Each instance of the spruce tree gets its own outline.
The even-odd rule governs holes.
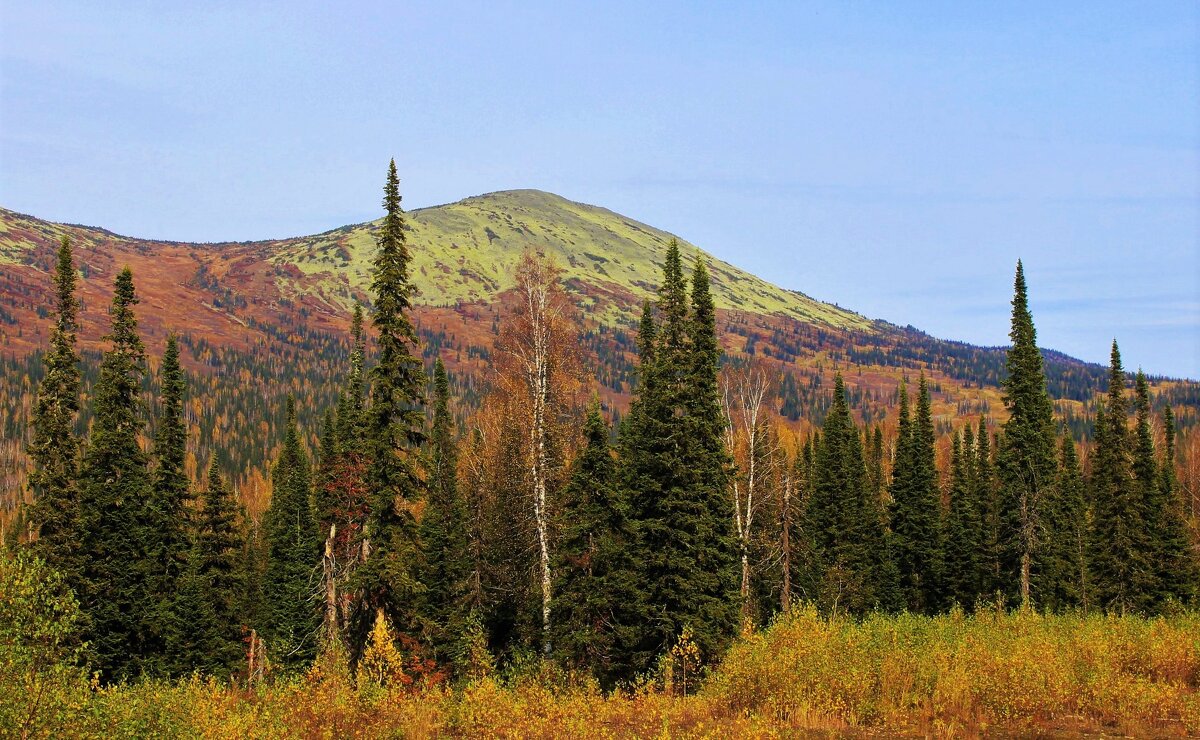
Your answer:
[[[927,381],[922,373],[919,383],[918,404],[915,418],[904,431],[893,472],[891,517],[892,553],[900,576],[900,593],[906,608],[915,613],[934,613],[939,607],[941,574],[944,557],[940,519],[940,504],[935,463],[931,402]],[[902,424],[905,409],[902,404]]]
[[[449,380],[441,358],[436,361],[434,377],[434,413],[430,438],[430,465],[428,481],[428,502],[421,520],[421,540],[425,550],[425,568],[423,582],[427,590],[428,613],[435,632],[434,646],[436,658],[444,662],[456,661],[461,658],[469,611],[467,601],[470,571],[470,559],[465,506],[459,491],[457,472],[458,452],[449,403]]]
[[[1082,473],[1073,441],[1067,436],[1062,441],[1058,476],[1054,490],[1053,502],[1046,512],[1050,530],[1056,535],[1047,539],[1045,558],[1045,582],[1047,586],[1043,593],[1044,606],[1053,610],[1072,608],[1088,608],[1090,603],[1088,589],[1087,556],[1089,517]]]
[[[350,368],[343,388],[340,393],[337,415],[337,442],[340,447],[349,448],[356,446],[360,441],[364,421],[365,403],[363,392],[365,354],[364,314],[360,304],[355,303],[351,323],[351,341]]]
[[[812,491],[805,518],[811,543],[810,571],[804,579],[820,604],[826,608],[860,614],[873,609],[894,607],[898,593],[879,506],[867,488],[861,438],[850,417],[843,380],[839,372],[835,380],[833,403],[827,415],[816,447],[810,476]]]
[[[1002,589],[1025,606],[1031,606],[1040,598],[1041,576],[1040,549],[1046,538],[1058,537],[1057,533],[1048,530],[1042,519],[1041,506],[1056,481],[1056,462],[1052,404],[1047,390],[1042,357],[1036,343],[1036,333],[1028,304],[1028,295],[1022,264],[1018,260],[1012,302],[1011,345],[1007,357],[1007,376],[1003,383],[1004,401],[1010,415],[1004,426],[998,453],[998,464],[1002,495]]]
[[[968,425],[960,435],[953,436],[950,491],[946,528],[945,594],[948,600],[965,608],[973,607],[982,590],[983,556],[982,537],[985,523],[976,497],[975,472],[975,447],[973,429]]]
[[[688,329],[690,355],[685,432],[692,448],[688,468],[693,478],[692,491],[702,508],[697,524],[696,577],[701,578],[689,623],[700,647],[712,658],[719,655],[738,628],[737,591],[737,549],[732,518],[729,513],[729,493],[732,482],[733,460],[724,443],[724,413],[721,405],[718,379],[721,351],[717,336],[715,307],[713,303],[709,276],[703,260],[697,256],[691,280],[691,314]]]
[[[89,639],[103,680],[133,678],[152,668],[150,651],[156,644],[161,595],[153,557],[158,552],[147,549],[146,542],[154,542],[157,520],[151,507],[152,487],[146,456],[139,443],[144,414],[141,391],[145,370],[144,349],[133,310],[137,302],[131,271],[127,267],[118,274],[110,313],[111,329],[106,338],[111,347],[104,353],[94,394],[93,424],[80,475],[80,558],[84,565],[81,604],[90,621]]]
[[[354,646],[361,649],[379,611],[401,634],[416,635],[423,627],[416,607],[424,591],[418,579],[421,563],[418,525],[410,506],[424,495],[424,485],[415,466],[424,437],[423,391],[425,376],[418,353],[418,337],[409,317],[413,289],[409,275],[411,256],[406,241],[398,177],[393,159],[389,165],[384,191],[385,215],[378,229],[378,250],[374,259],[372,289],[375,298],[372,321],[377,333],[378,359],[371,371],[370,404],[363,427],[369,458],[367,481],[371,496],[365,537],[369,555],[356,572],[356,587],[364,599],[354,624]]]
[[[54,281],[56,313],[50,336],[50,347],[43,359],[45,374],[38,388],[32,415],[33,438],[28,450],[33,466],[29,477],[34,503],[30,518],[33,529],[38,533],[35,551],[48,565],[63,576],[68,586],[80,594],[83,565],[78,547],[82,537],[79,518],[78,473],[80,443],[75,434],[74,427],[78,412],[81,380],[80,357],[76,349],[79,304],[75,295],[76,279],[70,239],[64,235],[59,247]]]
[[[1095,512],[1090,551],[1091,570],[1097,607],[1121,614],[1145,611],[1149,605],[1149,587],[1153,578],[1154,564],[1148,561],[1148,513],[1145,509],[1145,496],[1135,478],[1127,421],[1128,405],[1124,392],[1125,377],[1117,344],[1113,342],[1108,393],[1096,426],[1096,441],[1091,481]]]
[[[185,468],[187,425],[184,413],[184,396],[186,385],[180,362],[178,341],[174,334],[169,334],[159,372],[160,395],[154,444],[156,463],[152,498],[149,505],[155,521],[147,531],[151,538],[144,544],[153,565],[157,594],[173,594],[187,565],[191,545],[191,487]],[[174,614],[171,600],[163,599],[160,604],[159,624],[155,631],[156,650],[167,649],[172,620],[188,617]],[[178,663],[177,659],[165,656],[167,666]]]
[[[559,530],[561,534],[556,556],[555,611],[557,615],[553,642],[557,659],[569,669],[591,671],[606,689],[632,673],[627,657],[636,635],[636,613],[630,608],[636,604],[638,589],[628,547],[631,536],[628,506],[622,490],[617,484],[616,465],[609,443],[609,430],[600,413],[598,400],[591,403],[584,427],[586,445],[573,464],[570,481],[563,491]]]
[[[1170,601],[1185,604],[1193,602],[1198,584],[1198,569],[1188,534],[1187,523],[1183,516],[1183,506],[1176,490],[1175,471],[1175,417],[1169,406],[1164,409],[1163,420],[1165,447],[1162,464],[1154,456],[1154,445],[1150,429],[1150,390],[1145,375],[1138,372],[1138,452],[1135,457],[1135,474],[1145,494],[1147,515],[1150,519],[1150,551],[1147,556],[1154,568],[1150,597],[1154,608],[1161,608]]]
[[[263,589],[264,605],[264,637],[276,662],[292,668],[303,666],[316,655],[319,614],[316,599],[319,538],[312,505],[311,474],[308,460],[302,446],[296,418],[295,400],[290,394],[287,401],[285,437],[282,449],[272,469],[272,497],[264,517],[267,563]]]
[[[981,415],[975,439],[974,477],[973,482],[974,498],[978,503],[982,519],[981,542],[981,594],[989,598],[1004,595],[1004,583],[1002,577],[1003,550],[1002,521],[1003,510],[992,452],[993,446],[990,442],[986,418]]]

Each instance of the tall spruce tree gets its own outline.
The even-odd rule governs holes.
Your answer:
[[[553,641],[557,659],[570,669],[591,671],[606,689],[632,673],[627,658],[636,634],[636,614],[631,608],[636,602],[638,590],[628,548],[631,533],[628,506],[622,489],[617,485],[616,464],[610,447],[608,426],[602,418],[598,401],[592,401],[584,426],[586,445],[573,464],[570,481],[563,492],[559,528],[561,533],[556,555],[555,612],[557,616]]]
[[[1195,551],[1191,546],[1175,468],[1176,428],[1173,410],[1168,404],[1163,411],[1164,449],[1157,482],[1157,493],[1152,510],[1155,517],[1153,562],[1157,564],[1158,598],[1160,604],[1169,599],[1182,604],[1194,604],[1200,584],[1200,568]]]
[[[983,553],[982,538],[984,523],[976,495],[978,491],[975,482],[975,446],[973,429],[969,424],[960,435],[954,435],[952,450],[950,492],[946,526],[945,595],[948,600],[965,608],[973,607],[983,588]]]
[[[986,417],[980,416],[975,441],[976,446],[974,465],[974,496],[979,505],[982,518],[981,543],[981,595],[990,598],[1004,595],[1004,584],[1002,576],[1003,553],[1002,520],[1003,510],[992,452],[994,446],[991,442]]]
[[[74,427],[79,408],[81,378],[80,357],[76,349],[79,304],[76,295],[76,277],[70,238],[64,235],[59,247],[54,278],[56,313],[50,336],[50,347],[43,360],[45,371],[35,399],[32,420],[33,438],[28,450],[33,466],[29,478],[34,502],[30,521],[38,535],[35,550],[46,563],[63,576],[68,586],[80,593],[83,567],[78,546],[82,537],[79,518],[78,480],[80,443],[75,434]]]
[[[177,337],[172,333],[168,337],[159,371],[160,396],[154,441],[156,464],[150,509],[154,519],[153,526],[146,530],[151,537],[145,544],[154,569],[155,589],[160,594],[173,594],[188,564],[192,527],[191,484],[185,469],[187,424],[184,413],[184,396],[186,385],[181,365]],[[187,615],[176,615],[171,599],[163,599],[160,604],[155,650],[169,650],[171,622],[177,619],[187,619]],[[167,666],[178,664],[179,660],[168,655],[164,657]]]
[[[923,373],[920,378],[916,415],[903,436],[894,467],[891,491],[893,503],[891,512],[892,554],[899,572],[901,597],[906,608],[916,613],[933,613],[939,608],[941,587],[940,583],[944,557],[940,505],[935,462],[931,401],[927,382]]]
[[[369,450],[367,481],[371,496],[365,539],[369,555],[356,572],[355,582],[363,601],[352,626],[354,647],[360,650],[379,612],[401,633],[415,635],[422,630],[422,620],[417,606],[424,592],[418,576],[422,567],[418,524],[410,506],[424,495],[424,484],[416,468],[424,438],[423,390],[426,380],[418,350],[418,337],[409,316],[413,289],[409,277],[411,254],[407,246],[398,177],[393,159],[385,181],[383,206],[386,212],[379,227],[373,269],[372,291],[375,299],[372,321],[377,334],[378,358],[370,373],[371,382],[370,403],[364,424],[364,437]]]
[[[423,582],[427,590],[428,613],[433,625],[435,655],[442,662],[454,662],[463,657],[467,621],[469,614],[468,593],[471,568],[465,504],[459,492],[457,471],[458,452],[449,403],[450,399],[449,380],[442,360],[437,358],[434,375],[434,412],[430,440],[430,467],[428,481],[428,502],[421,520],[421,540],[425,549],[425,566]]]
[[[295,400],[290,394],[287,401],[285,437],[282,449],[272,469],[272,497],[264,518],[267,558],[263,589],[264,607],[264,637],[276,662],[291,668],[302,667],[316,655],[320,611],[316,602],[319,537],[312,504],[311,471],[297,424]]]
[[[677,242],[670,242],[657,307],[663,323],[658,327],[646,309],[638,341],[642,353],[636,397],[622,430],[621,481],[629,493],[635,536],[631,550],[640,583],[641,632],[629,659],[634,671],[643,670],[678,639],[685,627],[689,628],[705,660],[715,658],[736,628],[736,565],[732,526],[726,511],[715,508],[718,497],[723,501],[729,473],[721,436],[721,417],[716,380],[719,351],[715,338],[715,318],[706,273],[701,266],[693,281],[693,318],[689,321],[686,285]]]
[[[144,545],[154,541],[157,521],[151,507],[152,485],[145,455],[138,440],[145,421],[140,389],[146,372],[144,349],[133,310],[137,302],[131,270],[126,267],[117,275],[110,315],[112,328],[106,338],[111,347],[104,353],[94,393],[93,424],[80,475],[80,559],[84,565],[81,604],[90,621],[88,638],[96,658],[96,664],[104,680],[132,678],[153,668],[151,649],[156,646],[160,595],[153,555]]]
[[[1069,437],[1064,437],[1061,444],[1059,471],[1052,502],[1046,512],[1049,528],[1056,536],[1047,539],[1045,558],[1045,589],[1043,593],[1043,605],[1048,609],[1088,608],[1090,604],[1088,589],[1087,558],[1089,519],[1084,482],[1074,443]]]
[[[998,464],[1002,495],[1002,588],[1009,597],[1018,599],[1022,605],[1032,606],[1040,599],[1041,575],[1040,549],[1046,538],[1058,537],[1058,533],[1047,530],[1040,508],[1055,482],[1057,468],[1052,404],[1047,390],[1042,357],[1036,343],[1036,332],[1028,304],[1028,295],[1022,263],[1018,260],[1012,302],[1011,345],[1007,357],[1007,375],[1003,383],[1005,405],[1010,415],[1004,426],[998,453]]]
[[[1149,587],[1153,578],[1154,564],[1148,561],[1148,514],[1144,494],[1135,478],[1127,420],[1128,404],[1124,391],[1125,379],[1118,347],[1114,340],[1112,350],[1108,394],[1096,424],[1096,441],[1091,481],[1095,511],[1090,552],[1091,570],[1097,607],[1121,614],[1145,611],[1150,604]]]
[[[825,608],[860,614],[875,608],[891,609],[897,604],[898,588],[891,565],[880,506],[868,490],[860,435],[850,416],[843,379],[840,374],[836,375],[833,401],[817,442],[810,475],[812,491],[805,517],[812,548],[809,571],[804,579],[806,587]]]

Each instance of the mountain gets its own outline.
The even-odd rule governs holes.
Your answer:
[[[66,233],[73,239],[82,278],[81,344],[91,353],[101,349],[113,276],[125,265],[132,267],[141,303],[137,310],[151,355],[159,353],[167,331],[179,332],[196,397],[193,447],[199,454],[215,439],[235,447],[227,452],[235,481],[260,468],[274,442],[281,394],[291,389],[308,401],[301,417],[315,431],[317,416],[331,400],[343,365],[349,310],[355,299],[369,305],[369,272],[376,222],[343,227],[312,236],[252,242],[199,244],[129,238],[99,228],[51,223],[0,208],[0,390],[10,402],[0,407],[0,485],[12,491],[23,474],[22,448],[31,393],[40,370],[34,353],[47,345],[50,274],[58,240]],[[486,194],[407,213],[414,282],[419,290],[417,320],[426,357],[438,354],[447,362],[464,412],[478,401],[499,323],[508,309],[513,268],[523,249],[534,247],[554,254],[582,311],[581,349],[599,381],[602,399],[619,410],[627,400],[636,360],[633,336],[641,302],[654,296],[670,234],[616,213],[533,189]],[[936,422],[942,432],[979,414],[1001,422],[1004,414],[999,385],[1004,373],[1004,351],[931,338],[911,327],[897,327],[777,286],[715,258],[681,239],[685,259],[705,258],[713,278],[722,343],[730,364],[759,360],[779,371],[779,414],[801,427],[823,420],[835,370],[845,374],[852,403],[863,423],[894,424],[896,389],[902,377],[928,373],[934,392]],[[1094,395],[1104,385],[1105,369],[1047,351],[1048,383],[1063,427],[1079,438],[1090,431]],[[1156,404],[1174,403],[1182,427],[1195,424],[1200,403],[1200,385],[1156,378]],[[245,440],[239,428],[259,424],[266,439]]]

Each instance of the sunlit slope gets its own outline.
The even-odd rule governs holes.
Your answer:
[[[485,301],[512,286],[514,266],[525,247],[535,247],[556,255],[575,291],[592,296],[625,294],[639,300],[651,296],[657,285],[670,234],[599,207],[582,204],[536,190],[513,190],[478,196],[446,205],[409,212],[409,242],[414,255],[413,276],[423,304],[446,305],[464,301]],[[284,293],[302,294],[313,288],[313,278],[323,285],[332,280],[341,284],[340,294],[349,299],[349,288],[367,288],[376,222],[346,227],[315,236],[279,242],[269,259],[278,266],[293,265],[305,276],[303,280],[280,276]],[[870,322],[860,315],[781,288],[706,254],[714,283],[714,292],[718,307],[788,316],[807,322],[843,328],[870,326]],[[689,263],[699,248],[680,240]],[[624,311],[637,305],[626,301]]]

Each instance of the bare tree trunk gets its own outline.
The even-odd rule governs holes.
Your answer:
[[[323,576],[325,587],[325,625],[326,637],[331,640],[340,634],[340,625],[338,615],[336,576],[336,561],[334,544],[336,536],[336,523],[331,523],[325,546],[323,561]]]
[[[793,480],[791,472],[784,474],[784,482],[782,508],[782,535],[781,539],[782,549],[782,566],[781,611],[785,614],[789,612],[791,604],[791,545],[790,541],[791,519],[791,503]]]
[[[760,367],[751,367],[731,377],[727,375],[723,397],[726,420],[726,444],[730,452],[734,453],[741,438],[746,444],[744,468],[745,472],[745,485],[743,489],[738,475],[734,476],[732,485],[734,519],[739,545],[742,574],[740,592],[743,621],[752,617],[751,591],[752,575],[750,556],[754,516],[759,504],[757,495],[761,476],[760,465],[766,452],[763,448],[764,421],[762,412],[771,384],[766,372]]]

